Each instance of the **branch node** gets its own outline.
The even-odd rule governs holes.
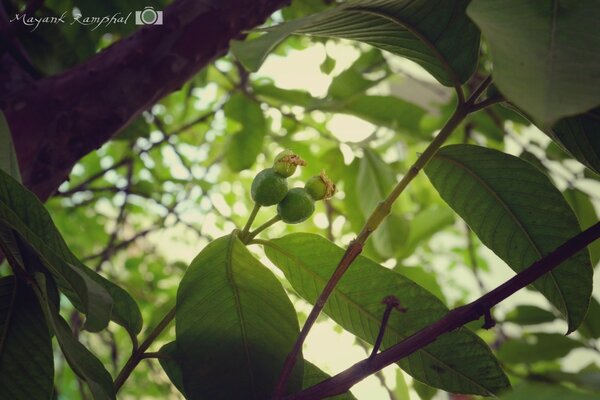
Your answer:
[[[487,330],[493,328],[496,324],[496,322],[491,313],[491,308],[486,308],[484,312],[484,323],[482,326],[482,328]]]

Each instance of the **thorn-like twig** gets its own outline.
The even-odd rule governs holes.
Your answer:
[[[493,328],[496,324],[496,322],[491,313],[491,308],[486,308],[484,312],[484,323],[482,326],[483,329],[489,329]]]
[[[389,319],[391,312],[395,309],[402,313],[408,312],[408,309],[401,306],[400,302],[394,295],[389,295],[382,300],[382,304],[386,304],[386,308],[383,315],[379,332],[369,359],[375,356],[379,350],[382,342]]]

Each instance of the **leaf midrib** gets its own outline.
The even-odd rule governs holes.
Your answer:
[[[245,319],[242,310],[239,292],[234,278],[233,265],[233,254],[235,243],[237,239],[234,235],[230,235],[226,256],[226,277],[230,285],[234,300],[236,312],[240,323],[240,329],[246,360],[248,364],[248,370],[253,394],[253,398],[256,398],[256,389],[255,378],[253,372],[251,357],[250,357],[248,341],[245,325]]]
[[[269,246],[283,254],[290,259],[295,260],[298,265],[302,266],[305,272],[314,277],[314,279],[324,284],[327,281],[322,277],[314,272],[310,269],[304,266],[305,264],[296,256],[286,251],[281,247],[271,241],[261,241],[260,244]],[[450,366],[429,352],[424,348],[417,350],[426,355],[433,360],[446,367],[446,369],[462,377],[476,387],[478,387],[489,394],[493,393],[489,388],[484,387],[460,371],[450,367]],[[368,319],[373,320],[378,324],[381,321],[376,317],[360,306],[344,293],[337,288],[334,288],[332,293],[337,295],[346,301],[351,305],[354,305],[356,309]],[[392,331],[396,334],[403,340],[408,336],[401,334],[395,329],[392,326],[388,325],[387,330]]]

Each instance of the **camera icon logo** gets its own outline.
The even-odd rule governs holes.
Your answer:
[[[135,11],[135,21],[136,25],[163,25],[163,11],[158,11],[154,10],[154,7],[150,6],[146,6],[143,11]]]

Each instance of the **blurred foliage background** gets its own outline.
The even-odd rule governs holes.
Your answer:
[[[451,90],[440,85],[421,68],[404,59],[355,42],[293,36],[277,48],[257,74],[248,74],[230,54],[220,58],[174,93],[153,106],[113,140],[81,160],[57,193],[46,205],[70,247],[88,265],[129,291],[140,305],[147,331],[174,305],[178,283],[193,256],[210,241],[244,225],[252,206],[249,188],[255,173],[269,166],[280,149],[293,149],[309,163],[290,180],[296,187],[323,169],[338,185],[338,194],[330,201],[318,202],[315,217],[299,225],[276,225],[264,234],[270,238],[297,231],[318,233],[345,247],[380,199],[386,195],[450,115],[455,101]],[[425,177],[420,175],[396,204],[392,214],[366,247],[364,254],[425,287],[451,307],[469,302],[512,275],[508,267],[481,245],[468,228],[441,199]],[[537,292],[520,293],[494,310],[499,325],[487,332],[471,325],[494,349],[513,382],[560,384],[591,391],[600,390],[600,309],[598,288],[586,321],[576,333],[565,338],[566,327]],[[452,136],[449,142],[480,144],[520,156],[546,173],[565,194],[585,228],[597,221],[600,201],[600,178],[589,172],[514,111],[497,105],[469,117]],[[74,65],[128,34],[135,25],[117,25],[93,31],[83,26],[44,25],[34,32],[22,32],[20,37],[41,73],[52,74]],[[323,316],[308,341],[305,357],[331,374],[366,355],[369,349]],[[394,366],[356,386],[352,392],[360,399],[442,399],[450,396],[412,380]],[[120,399],[181,398],[155,360],[145,360],[134,372],[119,395]],[[116,374],[129,355],[130,345],[125,330],[113,324],[99,335],[80,332],[80,338]],[[165,2],[129,0],[93,1],[48,0],[41,11],[54,16],[76,8],[89,16],[142,9],[148,2],[160,9]],[[58,399],[88,398],[75,376],[56,349]],[[295,18],[330,6],[327,1],[303,0],[274,14],[269,24]],[[80,316],[64,301],[63,311],[75,328],[81,325]],[[153,346],[157,349],[175,337],[173,327]],[[275,211],[271,208],[260,211],[257,224],[270,219]],[[292,294],[301,318],[310,308]],[[591,247],[594,266],[600,258],[600,242]],[[18,9],[23,4],[4,0],[5,5]],[[488,66],[484,44],[480,66]]]

